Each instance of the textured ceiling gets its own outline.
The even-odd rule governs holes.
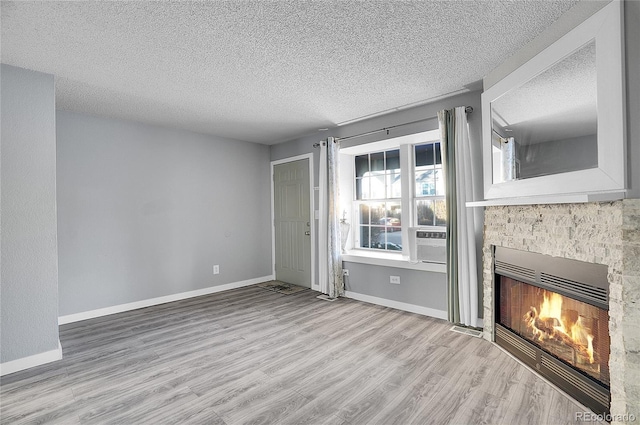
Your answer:
[[[56,102],[60,109],[161,124],[241,140],[271,144],[373,114],[424,101],[473,86],[489,72],[549,26],[578,0],[440,1],[365,1],[299,1],[131,2],[2,2],[1,62],[56,75]]]

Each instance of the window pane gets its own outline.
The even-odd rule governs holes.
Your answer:
[[[442,163],[441,152],[441,145],[439,142],[434,144],[435,150],[436,164],[440,164]]]
[[[416,155],[416,167],[430,166],[434,164],[433,148],[434,144],[432,143],[428,143],[423,145],[418,145],[415,147]]]
[[[358,212],[359,224],[358,228],[360,240],[359,247],[364,248],[392,251],[402,251],[401,211],[401,202],[370,202],[358,205]]]
[[[401,198],[401,178],[399,173],[393,173],[388,175],[387,176],[387,187],[388,191],[387,198]]]
[[[427,145],[417,145],[414,147],[415,157],[415,167],[427,165],[426,160],[426,153]]]
[[[381,224],[385,224],[387,232],[400,232],[401,228],[401,205],[398,201],[393,203],[386,203],[386,216],[384,220]],[[398,238],[393,237],[397,240]]]
[[[433,144],[429,143],[430,144],[416,145],[415,148],[415,154],[416,166],[422,166],[433,165],[434,161]]]
[[[355,169],[356,177],[363,177],[369,170],[369,160],[368,155],[361,155],[355,157]]]
[[[420,226],[425,226],[434,225],[434,210],[433,201],[429,200],[417,200],[416,203],[416,210],[417,224]]]
[[[445,193],[445,188],[444,175],[441,169],[436,169],[435,172],[435,194],[439,196],[443,196],[447,193]]]
[[[386,214],[387,218],[394,218],[398,220],[398,225],[401,218],[401,203],[399,202],[390,202],[386,204]]]
[[[374,153],[370,154],[371,171],[384,171],[384,152],[377,152],[379,153]]]
[[[395,251],[402,251],[401,236],[401,232],[397,231],[393,231],[393,229],[388,227],[387,228],[379,227],[371,227],[371,248],[384,250]]]
[[[430,226],[434,225],[441,226],[446,226],[446,200],[420,200],[416,202],[416,212],[418,225],[423,226]]]
[[[385,246],[387,250],[394,251],[402,251],[402,236],[401,238],[402,233],[399,228],[387,228],[386,239],[386,244]]]
[[[399,150],[394,150],[390,151],[386,151],[386,170],[398,170],[398,174],[399,173],[400,167],[400,154]]]
[[[434,163],[434,155],[433,146],[432,144],[427,148],[426,155],[426,160],[427,164],[425,165],[433,165]]]
[[[416,196],[432,196],[436,194],[435,170],[416,171]]]
[[[361,180],[361,191],[360,195],[361,195],[359,199],[371,199],[371,192],[370,188],[371,182],[370,183],[371,178],[367,176],[368,177],[363,177]]]
[[[376,225],[384,225],[385,213],[385,203],[372,203],[368,205],[370,205],[371,211],[371,224]]]
[[[355,171],[356,199],[362,201],[357,204],[357,213],[356,234],[359,238],[359,248],[375,249],[390,251],[402,251],[402,243],[401,202],[402,194],[400,149],[393,149],[388,151],[367,154],[354,157],[356,170]],[[433,175],[433,164],[429,168]],[[431,149],[433,159],[433,145]]]
[[[385,177],[384,173],[379,175],[375,175],[370,178],[371,184],[371,191],[369,199],[385,199],[386,195],[385,188]]]
[[[368,248],[370,244],[369,239],[369,227],[367,226],[360,226],[360,247],[367,248]]]
[[[360,204],[359,209],[360,224],[370,224],[369,215],[369,209],[370,211],[369,205],[365,204]]]
[[[384,227],[375,227],[371,226],[371,244],[370,248],[379,249],[384,249],[385,241],[385,236]]]
[[[434,207],[436,219],[436,223],[435,224],[439,226],[445,226],[446,224],[446,201],[444,200],[436,200],[434,203]]]

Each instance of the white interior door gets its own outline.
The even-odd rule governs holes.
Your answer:
[[[277,280],[306,287],[311,287],[311,246],[309,168],[309,159],[274,165],[274,214],[275,236],[275,271]]]

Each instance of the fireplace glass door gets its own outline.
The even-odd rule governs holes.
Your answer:
[[[608,330],[608,310],[532,285],[502,275],[499,280],[500,302],[498,314],[498,322],[528,341],[586,375],[609,387],[609,372],[608,367],[610,342]]]

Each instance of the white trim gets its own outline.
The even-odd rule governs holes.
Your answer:
[[[347,147],[341,148],[339,153],[353,156],[399,148],[400,146],[407,145],[414,145],[440,141],[440,132],[439,128],[434,130],[431,130],[385,139],[375,142],[365,143]]]
[[[400,145],[400,152],[401,182],[401,223],[405,225],[401,226],[401,239],[404,243],[402,245],[402,253],[405,257],[409,257],[410,253],[409,246],[405,241],[409,241],[409,227],[405,224],[410,223],[414,223],[413,212],[414,208],[415,184],[415,169],[414,162],[415,148],[411,145]]]
[[[275,199],[274,178],[274,166],[277,165],[306,159],[308,160],[309,174],[309,195],[310,233],[311,231],[310,240],[311,248],[310,253],[311,257],[310,262],[310,275],[311,289],[318,291],[320,287],[315,280],[316,260],[315,262],[316,233],[314,204],[315,196],[313,165],[313,152],[292,157],[271,161],[270,170],[271,178],[271,216],[272,238],[272,272],[275,279],[276,274],[275,269],[275,207],[274,203]]]
[[[0,376],[6,375],[52,362],[57,361],[62,359],[62,349],[60,341],[58,341],[58,348],[56,349],[41,353],[18,359],[0,364]]]
[[[369,303],[383,306],[418,314],[440,319],[447,320],[448,315],[447,311],[439,310],[421,306],[406,303],[373,296],[349,291],[345,291],[345,297],[348,298]]]
[[[548,195],[521,197],[505,198],[493,199],[481,201],[466,202],[466,207],[504,206],[507,205],[525,205],[548,204],[582,203],[603,202],[615,201],[625,199],[626,195],[626,191],[613,191],[611,192],[579,193],[574,194],[554,195]]]
[[[366,251],[361,254],[354,250],[352,250],[347,254],[343,254],[342,257],[343,262],[348,262],[364,264],[397,268],[442,273],[446,273],[447,269],[446,264],[426,262],[420,262],[414,263],[403,257],[399,254],[389,254],[372,252]]]
[[[328,209],[327,202],[328,198],[327,189],[328,182],[327,175],[328,171],[327,164],[327,148],[326,144],[329,143],[328,137],[325,142],[321,143],[319,158],[319,171],[318,194],[318,258],[319,267],[318,274],[318,291],[324,294],[328,294],[328,231]]]
[[[274,279],[274,275],[270,275],[252,279],[214,286],[197,290],[179,293],[150,299],[124,304],[78,313],[58,317],[58,324],[61,325],[123,312],[171,302],[210,294],[257,284]]]
[[[298,161],[299,160],[308,159],[312,160],[313,156],[313,153],[306,153],[308,154],[303,154],[292,157],[285,158],[278,160],[271,161],[272,168],[274,165],[278,165],[286,163]]]

